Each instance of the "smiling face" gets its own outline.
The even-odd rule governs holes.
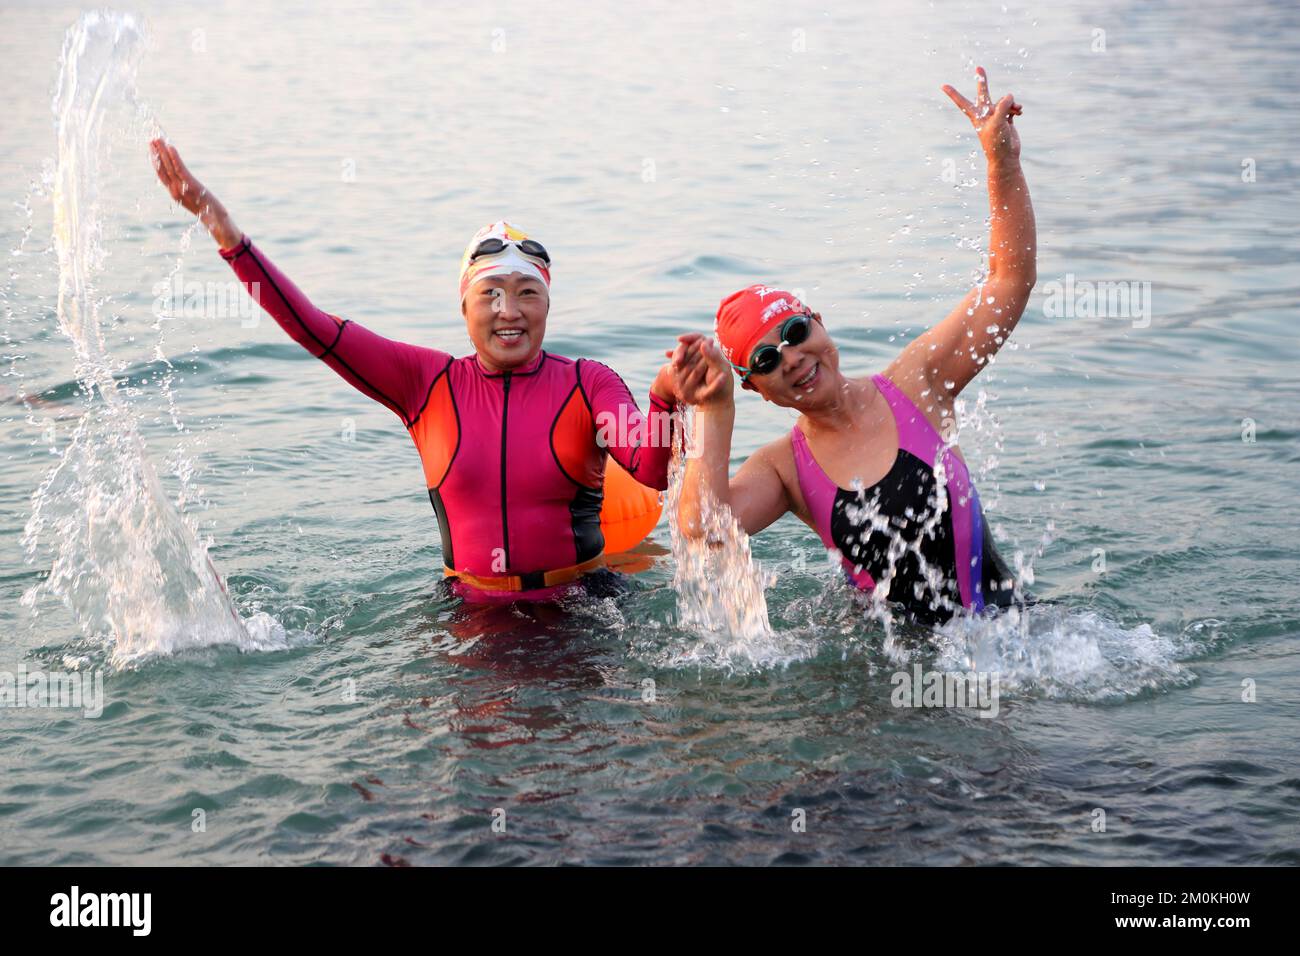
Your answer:
[[[780,406],[796,408],[804,411],[836,398],[839,379],[838,351],[817,314],[810,326],[809,336],[800,345],[781,345],[782,359],[779,367],[770,373],[750,375],[747,381],[761,397]],[[763,344],[780,345],[780,331],[778,327],[769,331],[754,348]]]
[[[469,288],[462,302],[462,311],[467,323],[467,331],[481,362],[492,371],[504,371],[525,365],[536,357],[542,346],[549,306],[549,293],[544,283],[533,277],[511,272],[508,276],[492,276],[478,280]]]

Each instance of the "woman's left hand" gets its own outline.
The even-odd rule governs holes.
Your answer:
[[[977,132],[988,162],[992,164],[1007,160],[1018,161],[1020,150],[1020,139],[1013,123],[1014,116],[1022,114],[1022,107],[1016,103],[1013,95],[1008,93],[994,104],[990,98],[986,73],[982,67],[978,67],[976,72],[977,86],[977,98],[975,104],[969,101],[950,85],[944,85],[942,89],[971,121]]]
[[[664,364],[659,370],[651,387],[650,391],[672,407],[680,403],[676,388],[673,368],[671,364]]]

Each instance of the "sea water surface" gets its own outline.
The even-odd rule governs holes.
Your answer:
[[[79,7],[7,2],[0,9],[0,66],[6,90],[0,231],[5,259],[0,374],[0,670],[100,676],[103,711],[0,706],[0,864],[330,864],[439,863],[1296,864],[1300,832],[1300,558],[1298,128],[1290,88],[1300,47],[1300,14],[1292,4],[671,4],[629,20],[624,6],[229,3],[141,4],[102,16],[89,41],[64,53]],[[506,216],[543,241],[556,259],[546,348],[611,363],[641,397],[678,333],[709,330],[720,298],[756,280],[796,289],[825,316],[847,370],[873,373],[957,302],[980,272],[987,203],[975,134],[938,86],[972,92],[974,66],[986,67],[994,96],[1014,91],[1039,236],[1039,287],[1012,340],[966,392],[960,440],[1004,556],[1043,603],[995,623],[959,621],[935,633],[887,626],[839,583],[814,535],[789,516],[750,542],[753,558],[706,582],[664,552],[618,596],[539,607],[468,608],[439,591],[441,551],[416,452],[398,422],[299,349],[268,317],[236,305],[157,310],[159,283],[199,283],[221,295],[234,278],[210,240],[157,186],[145,146],[161,130],[261,248],[323,308],[397,338],[464,354],[469,348],[454,291],[461,248],[479,225]],[[894,675],[914,666],[999,674],[999,712],[893,706]],[[794,415],[740,392],[734,464],[793,425]],[[700,624],[701,606],[761,594],[767,611],[714,630]],[[94,122],[55,126],[71,58],[84,82]],[[1124,290],[1130,308],[1088,306],[1089,291]],[[653,541],[671,550],[666,518]]]

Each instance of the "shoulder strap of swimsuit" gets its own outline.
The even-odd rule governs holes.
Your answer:
[[[832,511],[838,488],[815,460],[802,431],[797,424],[791,429],[791,439],[798,483],[818,535],[827,547],[833,547],[831,524]]]
[[[920,459],[933,468],[937,458],[946,444],[928,418],[892,381],[882,374],[877,374],[871,378],[888,402],[896,424],[899,447]]]

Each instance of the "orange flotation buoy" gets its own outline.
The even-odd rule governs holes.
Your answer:
[[[639,483],[611,457],[607,459],[604,484],[604,500],[600,517],[601,529],[605,539],[605,554],[614,554],[630,550],[646,538],[658,523],[662,510],[660,493]]]

